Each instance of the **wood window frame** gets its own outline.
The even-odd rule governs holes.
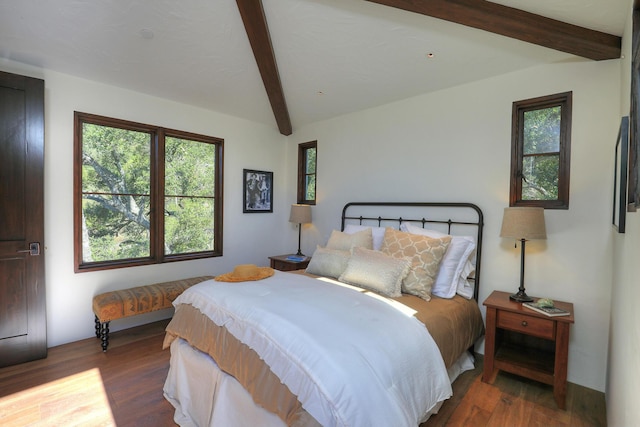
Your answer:
[[[317,141],[309,141],[311,142],[301,143],[298,146],[298,172],[297,195],[297,203],[300,204],[316,205],[316,198],[311,200],[306,198],[306,179],[308,175],[314,175],[316,178],[316,192],[317,190]],[[308,173],[306,166],[307,151],[310,149],[316,149],[316,169],[313,174]]]
[[[514,102],[512,110],[511,172],[510,177],[510,206],[519,206],[542,207],[546,209],[569,209],[570,160],[572,105],[572,91],[561,93]],[[558,181],[558,196],[556,200],[522,200],[522,180],[524,113],[528,111],[549,108],[556,106],[561,106],[561,114]]]
[[[224,164],[223,153],[224,139],[166,128],[76,111],[74,115],[74,265],[76,273],[188,260],[223,256],[223,170]],[[150,257],[92,262],[88,263],[83,261],[82,244],[82,179],[83,127],[84,123],[150,133],[150,189],[151,193],[150,212]],[[215,202],[214,213],[214,246],[212,250],[189,253],[164,255],[164,137],[173,137],[208,143],[215,145],[215,181],[214,198]]]

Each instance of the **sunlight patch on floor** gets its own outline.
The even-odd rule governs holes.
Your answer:
[[[99,369],[95,368],[53,381],[0,398],[0,426],[116,426]]]

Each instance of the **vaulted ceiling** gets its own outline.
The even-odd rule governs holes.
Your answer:
[[[0,2],[0,57],[260,122],[275,125],[282,134],[289,135],[296,126],[536,65],[568,61],[589,61],[619,58],[621,38],[630,8],[629,0],[425,0],[202,0],[102,0],[57,0],[53,2],[23,0]]]

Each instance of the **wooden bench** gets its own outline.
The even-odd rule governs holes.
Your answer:
[[[109,340],[109,323],[113,320],[173,307],[172,302],[185,290],[191,286],[206,280],[211,279],[215,276],[202,276],[185,279],[153,284],[108,292],[93,296],[93,311],[95,315],[95,333],[97,338],[101,339],[103,352],[107,351]]]

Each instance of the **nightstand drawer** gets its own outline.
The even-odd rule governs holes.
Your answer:
[[[514,331],[551,340],[555,340],[555,322],[550,319],[544,319],[506,311],[498,311],[497,316],[497,327]]]

